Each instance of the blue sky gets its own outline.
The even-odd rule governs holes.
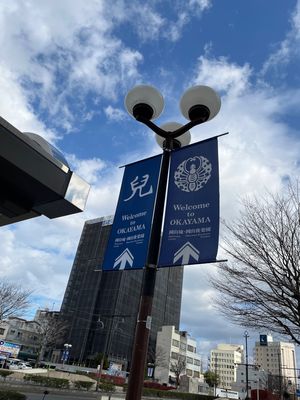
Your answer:
[[[299,73],[300,37],[300,2],[295,0],[259,0],[245,1],[181,0],[147,1],[53,0],[48,2],[12,0],[0,3],[1,43],[0,76],[0,115],[21,130],[38,133],[50,141],[66,155],[72,168],[92,185],[86,211],[81,214],[50,221],[43,217],[0,229],[1,275],[35,290],[34,306],[59,308],[64,292],[84,220],[114,213],[122,176],[119,166],[160,152],[151,132],[131,118],[124,109],[124,96],[135,84],[144,83],[156,86],[165,96],[165,109],[157,124],[172,121],[184,122],[178,106],[181,95],[190,85],[201,84],[211,86],[221,95],[222,109],[215,119],[192,130],[192,142],[227,131],[231,134],[220,140],[221,214],[224,219],[234,218],[238,210],[240,197],[263,193],[264,189],[281,190],[287,177],[299,177],[299,129],[300,77]],[[198,339],[201,352],[205,353],[218,342],[243,342],[243,329],[233,326],[213,309],[211,298],[214,294],[207,277],[216,273],[214,266],[186,266],[185,273],[181,325]]]

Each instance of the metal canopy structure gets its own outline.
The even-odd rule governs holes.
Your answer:
[[[41,137],[35,134],[21,132],[5,120],[0,117],[0,226],[6,225],[43,215],[51,219],[83,211],[89,193],[90,185],[77,175],[71,171],[62,154]]]

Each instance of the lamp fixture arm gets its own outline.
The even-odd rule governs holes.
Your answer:
[[[199,119],[192,121],[190,121],[186,124],[182,126],[174,131],[170,132],[171,131],[166,131],[158,126],[150,120],[141,116],[136,116],[136,120],[146,125],[147,126],[158,135],[166,139],[170,138],[174,139],[180,136],[195,126],[200,124],[204,122],[206,122],[201,119]]]

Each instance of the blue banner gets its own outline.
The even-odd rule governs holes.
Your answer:
[[[219,236],[219,183],[218,160],[218,149],[217,138],[212,138],[172,152],[169,179],[168,192],[164,225],[159,261],[159,267],[206,263],[216,261]]]
[[[161,163],[161,155],[126,166],[123,179],[116,212],[102,268],[104,270],[112,270],[139,269],[145,266],[148,248],[154,206]]]

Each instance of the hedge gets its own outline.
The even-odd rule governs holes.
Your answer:
[[[75,388],[78,389],[86,389],[88,391],[94,384],[94,382],[88,381],[74,381]]]
[[[113,384],[106,382],[101,382],[98,387],[99,391],[106,392],[115,392],[115,386]]]
[[[171,398],[175,399],[194,400],[211,400],[215,398],[216,397],[211,396],[201,395],[199,394],[187,393],[171,391],[165,391],[147,388],[143,388],[143,394],[144,396],[148,396],[162,398],[167,398],[171,399]]]
[[[25,395],[15,391],[5,390],[0,390],[0,400],[26,400],[27,397]]]
[[[69,387],[69,380],[65,379],[58,378],[54,378],[46,377],[38,375],[24,375],[24,380],[29,381],[35,382],[48,387],[64,389]]]
[[[157,382],[149,381],[144,381],[144,383],[143,387],[146,388],[160,390],[167,391],[172,390],[176,390],[176,388],[172,386],[166,386]]]
[[[8,370],[0,370],[0,376],[5,379],[6,379],[6,377],[12,374],[13,374],[13,372]]]

